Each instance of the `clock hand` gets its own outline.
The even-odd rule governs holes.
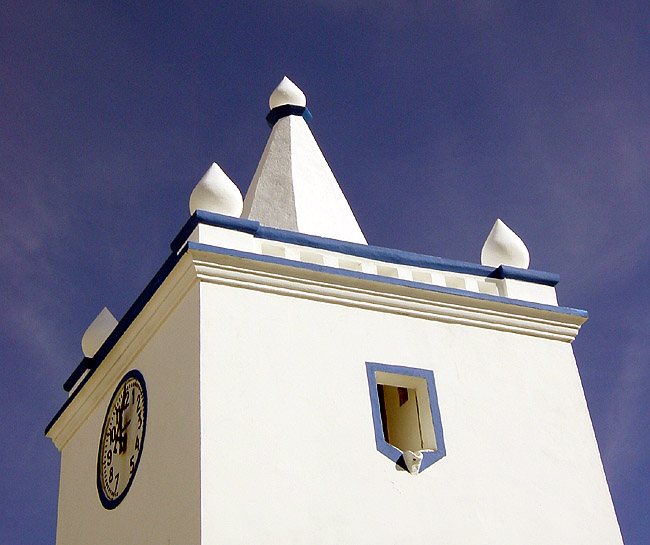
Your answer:
[[[130,424],[131,420],[127,420],[122,428],[120,426],[119,433],[119,445],[120,443],[119,453],[122,454],[126,452],[127,444],[127,434],[126,432]]]
[[[126,426],[122,427],[122,422],[126,406],[125,404],[126,398],[123,396],[122,400],[119,406],[116,407],[117,418],[116,427],[116,441],[119,447],[118,450],[118,454],[123,454],[126,450],[126,434],[124,433],[126,429],[130,423],[130,419],[126,424]]]
[[[124,424],[124,426],[122,429],[123,433],[122,436],[122,452],[126,452],[126,448],[127,436],[126,431],[131,423],[131,420],[127,420]]]
[[[121,426],[122,416],[122,412],[119,405],[116,405],[115,410],[116,414],[115,433],[113,440],[114,448],[117,449],[113,452],[118,453],[121,449],[121,438],[120,440],[122,424]],[[120,448],[118,449],[118,444]]]
[[[119,429],[120,452],[121,454],[126,451],[127,443],[127,434],[126,432],[131,422],[130,418],[124,424],[124,426]]]

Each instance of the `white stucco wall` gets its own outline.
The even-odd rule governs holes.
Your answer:
[[[205,252],[187,253],[49,433],[62,452],[57,544],[259,544],[436,543],[451,544],[622,544],[570,343],[570,328],[550,320],[552,312],[503,304],[356,279]],[[447,456],[415,477],[399,469],[376,449],[366,370],[367,361],[433,370],[435,376]],[[111,512],[101,507],[96,488],[97,447],[106,407],[119,379],[132,367],[141,370],[147,383],[149,409],[145,446],[136,478],[125,500]]]
[[[442,322],[202,282],[201,287],[201,337],[202,543],[254,544],[440,543],[445,544],[619,544],[621,540],[570,343],[531,336]],[[416,477],[395,468],[395,464],[376,450],[365,361],[430,369],[434,372],[448,455]]]
[[[152,317],[140,332],[131,339],[128,332],[124,340],[136,354],[124,361],[124,356],[117,361],[110,355],[95,374],[99,377],[110,366],[125,366],[113,379],[95,383],[92,377],[80,394],[87,395],[95,386],[103,392],[94,406],[85,405],[80,409],[89,415],[62,449],[57,535],[57,545],[84,544],[100,545],[133,544],[191,544],[200,542],[200,498],[198,341],[199,337],[198,285],[194,285],[166,317],[165,311]],[[119,379],[131,368],[138,368],[145,378],[148,395],[148,418],[142,458],[132,485],[125,499],[113,510],[105,510],[99,500],[96,484],[97,454],[102,424],[111,397]],[[154,296],[160,299],[169,294],[161,292]],[[145,311],[137,320],[147,319]],[[68,412],[61,419],[69,418]],[[67,411],[74,412],[72,405]]]

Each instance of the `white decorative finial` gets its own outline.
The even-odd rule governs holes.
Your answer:
[[[192,214],[198,209],[236,217],[240,217],[243,207],[243,200],[241,192],[238,188],[215,162],[213,163],[195,187],[191,194],[189,203],[190,213]]]
[[[299,87],[294,84],[289,78],[285,76],[280,83],[274,90],[269,99],[269,105],[271,110],[280,106],[287,105],[292,105],[302,107],[306,107],[306,97]]]
[[[481,264],[487,266],[496,267],[504,265],[527,269],[529,265],[530,259],[528,249],[524,243],[501,219],[497,219],[492,228],[483,246],[481,254]]]
[[[417,475],[419,472],[421,464],[423,460],[423,452],[414,452],[409,450],[403,451],[402,456],[409,472],[413,475]]]
[[[89,358],[93,357],[116,326],[118,322],[108,309],[105,306],[86,330],[81,340],[82,348],[84,355]]]

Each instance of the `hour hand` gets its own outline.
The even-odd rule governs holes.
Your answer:
[[[126,430],[130,424],[131,420],[127,420],[122,428],[121,425],[118,429],[117,440],[119,444],[119,453],[121,454],[126,451],[127,443],[127,437]]]

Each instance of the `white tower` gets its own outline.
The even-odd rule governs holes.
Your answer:
[[[305,95],[286,78],[271,96],[268,120],[273,129],[245,199],[217,164],[212,166],[191,194],[191,216],[172,243],[170,257],[118,323],[104,310],[84,337],[85,358],[64,386],[71,394],[45,430],[61,453],[57,544],[352,544],[439,543],[447,545],[622,544],[571,346],[587,313],[558,305],[554,288],[558,276],[528,269],[528,249],[499,219],[484,245],[479,265],[367,245],[353,214],[309,129]]]

